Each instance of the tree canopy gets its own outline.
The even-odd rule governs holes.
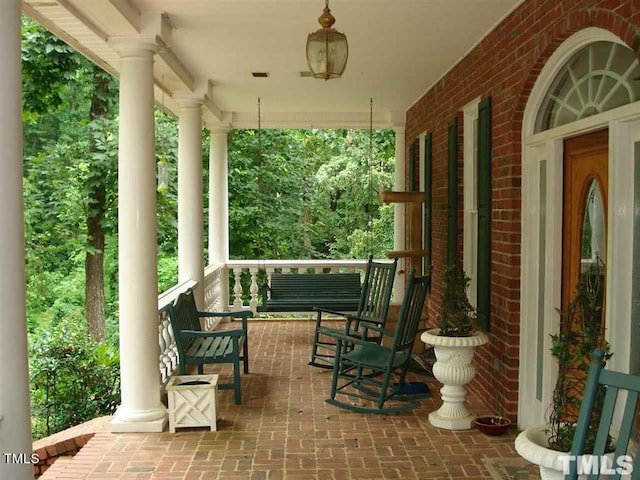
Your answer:
[[[381,190],[390,189],[393,183],[394,151],[394,131],[334,130],[267,130],[260,132],[262,148],[260,152],[257,132],[253,130],[234,130],[231,134],[229,153],[229,206],[231,257],[236,258],[263,259],[326,258],[364,258],[370,254],[380,258],[393,247],[393,209],[379,204],[378,195]]]

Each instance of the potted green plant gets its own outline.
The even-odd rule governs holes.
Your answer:
[[[551,353],[558,362],[558,375],[548,412],[547,424],[524,430],[516,440],[516,450],[526,459],[540,466],[541,479],[563,479],[563,456],[568,455],[574,436],[577,418],[593,351],[598,348],[605,349],[604,363],[610,358],[609,346],[605,339],[602,319],[603,291],[602,286],[603,280],[602,269],[596,266],[584,276],[577,288],[577,292],[566,310],[560,312],[562,321],[559,333],[551,336]],[[592,451],[595,440],[595,431],[593,436],[588,436],[585,453]],[[600,408],[595,407],[591,424],[597,425]],[[595,402],[602,402],[605,394],[603,390]]]
[[[443,277],[442,309],[439,319],[439,336],[456,337],[468,337],[473,335],[476,330],[475,325],[477,317],[476,309],[470,303],[467,292],[469,286],[470,280],[462,268],[457,265],[449,265],[444,268]]]
[[[439,409],[429,414],[429,422],[437,427],[455,430],[471,428],[475,417],[466,407],[466,385],[475,377],[475,368],[472,363],[476,347],[486,344],[489,340],[486,334],[476,329],[475,323],[477,316],[476,311],[468,299],[467,291],[470,279],[459,265],[448,265],[443,272],[443,288],[441,313],[438,317],[438,327],[422,332],[421,339],[425,344],[433,346],[436,359],[433,369],[434,377],[444,385],[441,390],[442,404]]]

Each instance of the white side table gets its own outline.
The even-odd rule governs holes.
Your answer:
[[[185,427],[196,427],[209,426],[211,431],[216,431],[218,375],[194,375],[172,376],[166,386],[168,397],[169,419],[169,426],[170,432],[174,433],[176,428]]]

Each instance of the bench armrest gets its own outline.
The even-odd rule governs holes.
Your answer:
[[[208,331],[184,330],[180,331],[180,336],[186,338],[204,338],[227,337],[242,337],[246,335],[246,331],[241,329],[235,329],[233,330],[220,330]]]
[[[253,317],[253,312],[249,310],[239,310],[241,311],[217,312],[203,312],[199,311],[197,312],[200,317],[226,318],[231,318],[233,322],[233,318],[240,318],[242,322],[242,329],[246,331],[247,329],[247,317]]]
[[[227,317],[253,317],[253,312],[249,310],[240,310],[238,311],[218,312],[198,311],[198,316],[203,317],[216,317],[220,318]]]

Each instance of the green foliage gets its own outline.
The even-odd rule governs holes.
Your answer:
[[[443,286],[442,311],[439,320],[440,336],[465,337],[473,335],[475,331],[475,323],[477,316],[476,311],[469,301],[467,291],[470,279],[459,265],[447,265],[444,270],[443,275]]]
[[[167,290],[177,283],[177,257],[172,255],[171,256],[159,255],[158,258],[158,292],[161,293]]]
[[[22,71],[23,93],[23,110],[28,119],[58,106],[63,102],[62,93],[65,83],[71,79],[77,66],[78,56],[74,54],[74,50],[62,41],[45,30],[28,17],[22,15]]]
[[[177,257],[177,151],[178,127],[176,121],[161,111],[155,110],[156,136],[157,140],[156,151],[156,161],[165,160],[169,166],[169,187],[162,192],[157,193],[157,219],[158,253],[159,259],[164,258]],[[160,286],[173,277],[173,285],[177,280],[177,270],[174,275],[159,281],[159,291],[164,291]],[[159,265],[159,277],[161,277],[161,270]],[[162,275],[169,272],[162,270]]]
[[[612,355],[604,336],[602,316],[604,274],[602,265],[596,265],[594,269],[586,274],[578,285],[576,294],[565,311],[560,312],[562,320],[560,333],[551,336],[551,353],[558,361],[558,374],[548,415],[549,425],[549,444],[552,449],[565,452],[570,450],[576,426],[577,416],[580,406],[593,351],[598,348],[604,349],[606,353],[603,359],[604,364]],[[594,409],[591,424],[597,426],[604,397],[605,389],[601,388],[596,399],[596,405]],[[588,436],[584,453],[590,453],[595,443],[595,428]]]
[[[379,206],[378,212],[379,216],[372,219],[368,230],[357,229],[345,238],[340,237],[335,239],[336,251],[348,251],[348,256],[354,258],[367,258],[370,254],[377,258],[385,258],[386,253],[393,250],[394,206],[389,204]]]
[[[370,137],[368,131],[352,130],[233,130],[229,150],[229,206],[231,254],[233,258],[364,258],[370,254],[380,256],[392,249],[393,233],[392,208],[385,211],[378,201],[378,192],[391,188],[393,183],[394,135],[392,131],[374,131]]]
[[[30,350],[30,378],[33,424],[33,437],[37,439],[99,416],[112,414],[119,402],[119,358],[116,349],[108,344],[98,344],[89,339],[80,322],[64,320],[54,327],[40,332],[31,339]]]
[[[42,329],[57,325],[61,321],[83,322],[84,318],[84,269],[79,264],[74,270],[66,272],[58,270],[42,271],[27,278],[27,307],[33,310],[28,314],[30,331],[34,332],[37,328]]]

